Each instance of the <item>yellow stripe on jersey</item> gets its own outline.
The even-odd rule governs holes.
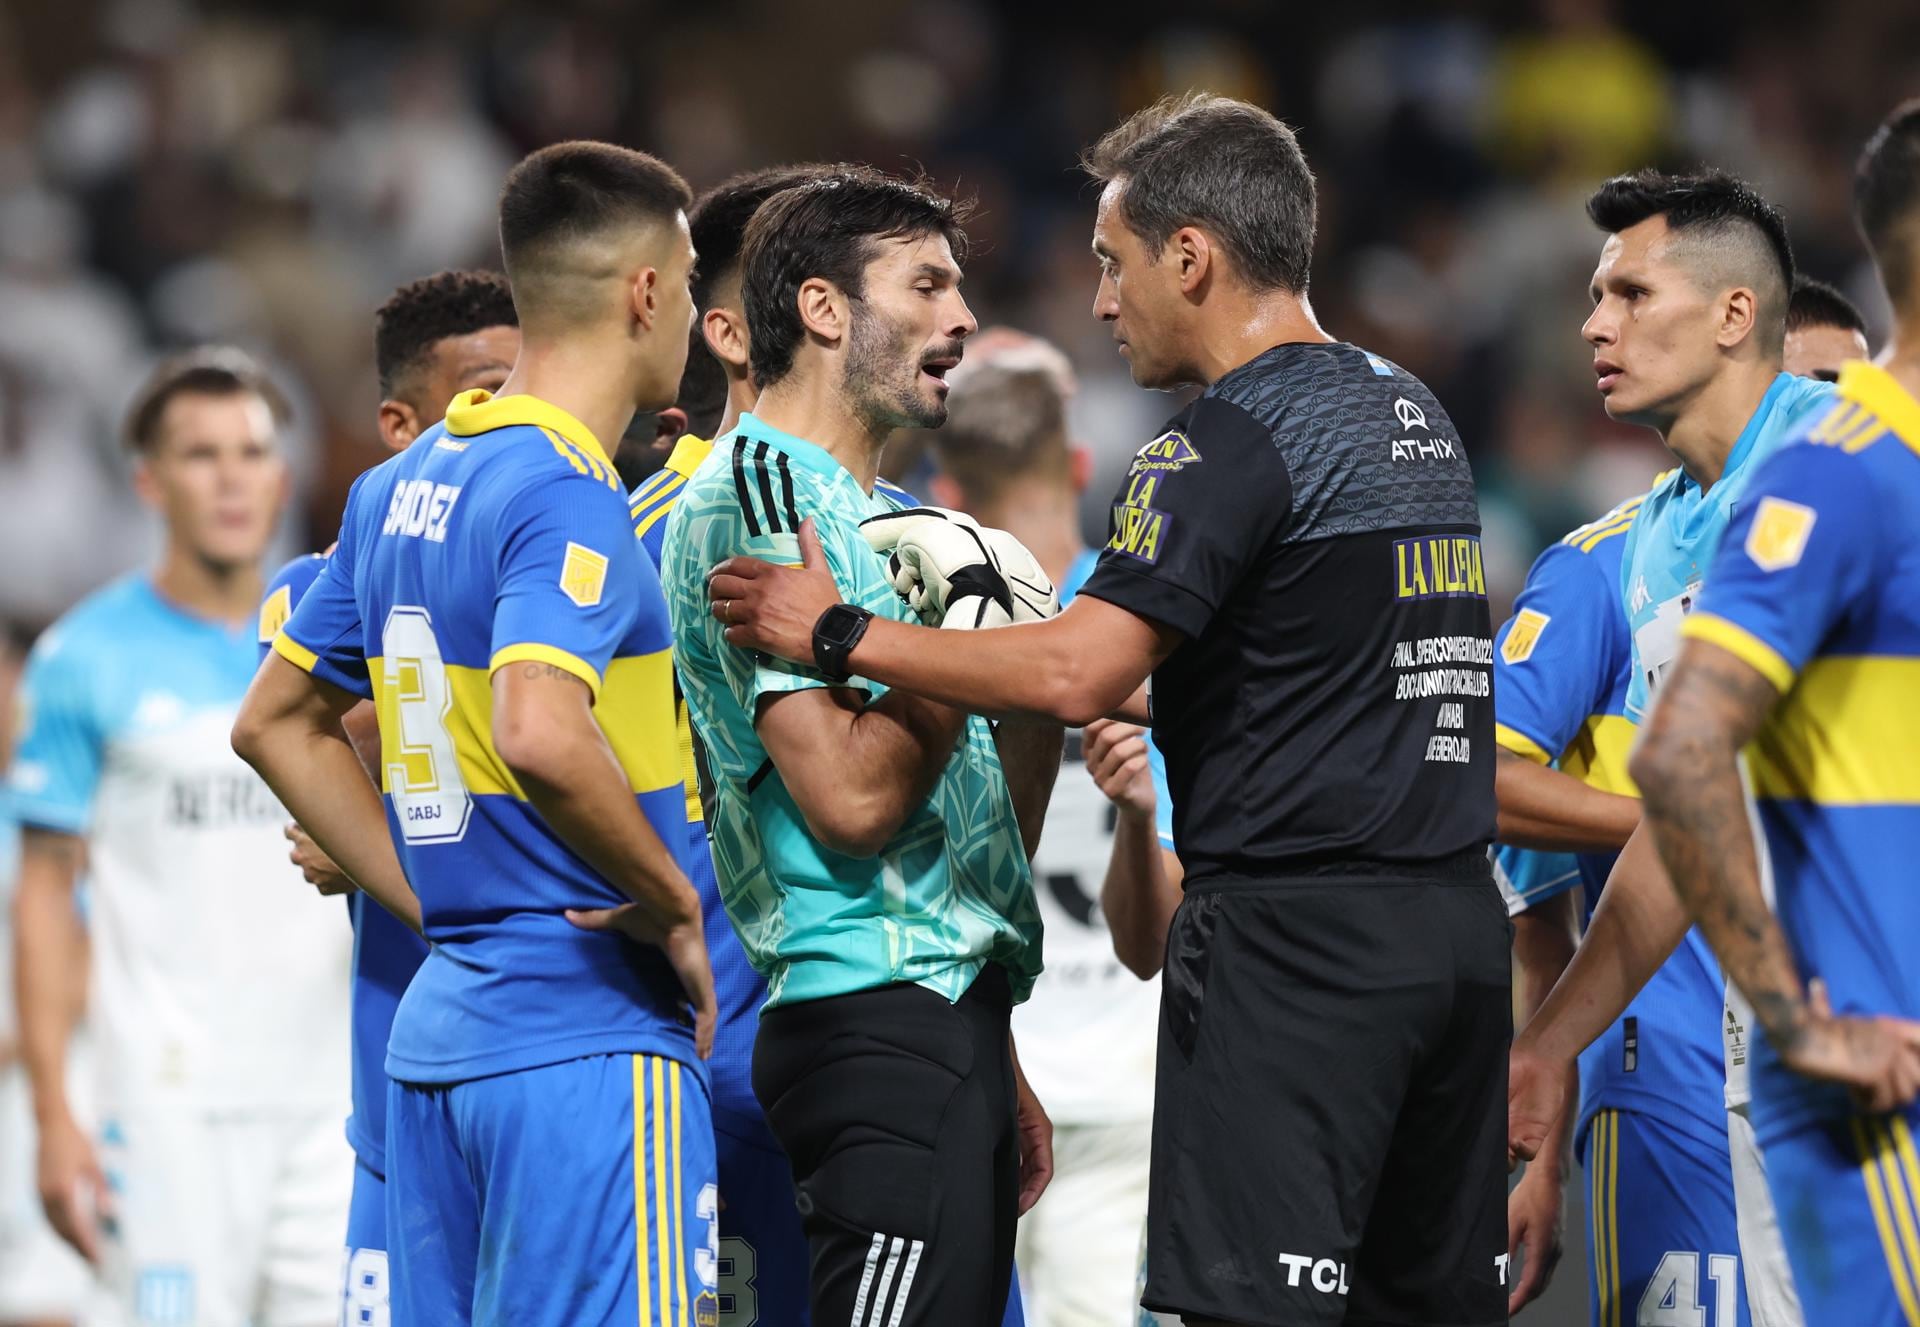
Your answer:
[[[1618,520],[1593,530],[1581,539],[1579,546],[1582,552],[1592,552],[1599,544],[1612,537],[1625,534],[1630,527],[1640,507],[1637,502]]]
[[[629,515],[636,523],[636,534],[645,533],[638,524],[649,516],[663,510],[662,503],[670,503],[671,498],[687,481],[686,477],[669,471],[660,471],[629,499]]]
[[[635,529],[636,537],[644,537],[660,521],[668,515],[674,504],[669,500],[658,507],[637,523]]]
[[[1495,730],[1496,743],[1498,747],[1538,764],[1547,765],[1552,763],[1552,756],[1530,738],[1505,724],[1496,723]]]
[[[651,1060],[652,1139],[654,1208],[659,1281],[659,1311],[655,1321],[663,1327],[671,1323],[672,1277],[670,1269],[670,1228],[678,1214],[668,1206],[666,1182],[667,1160],[662,1106],[664,1094],[664,1060],[655,1055]]]
[[[686,1259],[682,1181],[681,1140],[681,1088],[682,1066],[677,1063],[671,1065],[669,1089],[672,1193],[675,1238],[674,1245],[675,1279],[679,1303],[679,1313],[676,1320],[680,1327],[690,1327],[686,1274]]]
[[[1681,625],[1681,637],[1702,640],[1718,646],[1758,671],[1783,694],[1793,687],[1794,669],[1777,651],[1746,629],[1728,620],[1709,613],[1696,612],[1688,616]]]
[[[1587,1174],[1589,1185],[1590,1240],[1592,1245],[1593,1279],[1599,1307],[1598,1317],[1599,1327],[1607,1327],[1610,1298],[1607,1269],[1602,1180],[1604,1169],[1604,1120],[1606,1112],[1602,1110],[1595,1115],[1590,1126]]]
[[[634,1123],[633,1166],[636,1235],[637,1299],[644,1320],[651,1301],[649,1236],[650,1232],[648,1190],[646,1177],[648,1156],[647,1137],[647,1092],[648,1056],[636,1054],[631,1056]]]
[[[444,664],[445,698],[428,696],[428,678],[419,660],[396,660],[397,685],[390,684],[386,659],[378,655],[368,660],[382,740],[382,791],[392,791],[391,772],[396,766],[405,771],[408,788],[429,792],[435,784],[427,736],[406,725],[403,704],[427,704],[452,742],[464,787],[473,795],[503,795],[526,801],[524,790],[498,754],[491,736],[492,670]],[[637,795],[680,786],[681,779],[679,756],[672,729],[671,652],[665,650],[611,661],[593,713]],[[524,648],[515,646],[502,651],[503,656]]]
[[[606,688],[594,714],[628,777],[631,788],[638,793],[678,787],[683,783],[683,770],[675,725],[671,651],[663,649],[652,654],[616,659],[608,667]]]
[[[1839,379],[1838,392],[1842,398],[1855,402],[1871,413],[1905,445],[1920,453],[1920,403],[1880,366],[1856,360],[1844,365]]]
[[[1903,1192],[1898,1165],[1892,1155],[1893,1144],[1871,1120],[1856,1116],[1850,1122],[1875,1225],[1893,1284],[1909,1327],[1920,1327],[1920,1298],[1916,1298],[1913,1219]]]
[[[283,629],[273,638],[272,650],[303,671],[311,673],[319,661],[317,654],[292,638]]]
[[[602,676],[588,663],[570,652],[542,643],[528,642],[506,646],[495,652],[489,662],[488,670],[490,674],[511,663],[524,661],[548,664],[571,674],[585,683],[597,702],[602,688]]]
[[[1642,494],[1626,501],[1595,520],[1572,530],[1559,541],[1567,546],[1579,546],[1586,552],[1610,535],[1623,532],[1628,528],[1644,501],[1646,495]]]
[[[1638,798],[1640,792],[1628,773],[1628,760],[1638,730],[1633,721],[1621,715],[1594,715],[1585,722],[1559,758],[1559,769],[1600,791]]]
[[[569,461],[577,471],[584,473],[618,491],[619,485],[616,472],[595,453],[578,445],[550,427],[541,429],[558,454]]]
[[[1827,806],[1920,805],[1920,764],[1912,754],[1920,748],[1920,709],[1912,699],[1920,693],[1920,657],[1830,656],[1812,660],[1746,751],[1756,797],[1808,801]]]

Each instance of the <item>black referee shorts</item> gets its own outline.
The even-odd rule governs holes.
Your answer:
[[[1164,972],[1154,1120],[1145,1306],[1161,1312],[1249,1324],[1428,1324],[1445,1327],[1506,1323],[1505,1084],[1511,1030],[1509,932],[1505,909],[1480,854],[1478,868],[1463,860],[1452,879],[1329,878],[1195,883],[1173,920]]]
[[[824,1327],[998,1327],[1010,1289],[1017,1208],[1018,1162],[1014,1080],[1008,1046],[1011,997],[1005,969],[990,962],[957,1004],[921,987],[904,984],[773,1008],[762,1015],[754,1051],[753,1086],[774,1134],[790,1159],[809,1247],[811,1321]]]

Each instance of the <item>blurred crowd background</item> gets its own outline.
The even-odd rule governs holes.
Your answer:
[[[1260,101],[1296,125],[1321,184],[1320,250],[1311,297],[1327,328],[1401,363],[1431,384],[1459,426],[1480,478],[1497,614],[1542,544],[1648,482],[1663,457],[1653,436],[1607,422],[1579,333],[1600,238],[1582,215],[1583,197],[1605,175],[1645,164],[1719,163],[1750,177],[1787,210],[1801,265],[1860,298],[1877,330],[1885,323],[1847,213],[1850,164],[1867,131],[1899,97],[1920,91],[1920,5],[1832,0],[1817,8],[1762,0],[1527,0],[1495,4],[1190,3],[1158,7],[937,0],[703,0],[696,4],[503,0],[11,0],[0,8],[0,621],[28,633],[151,550],[158,532],[130,495],[119,416],[142,371],[163,351],[211,338],[248,345],[278,368],[297,409],[291,440],[299,486],[284,549],[327,544],[352,477],[376,459],[370,313],[397,283],[452,264],[497,265],[493,206],[504,171],[525,150],[564,137],[599,137],[656,151],[702,188],[741,168],[799,159],[853,159],[917,169],[980,200],[967,288],[979,317],[1049,335],[1071,352],[1082,380],[1076,431],[1101,461],[1084,509],[1095,533],[1124,458],[1174,406],[1131,387],[1106,331],[1090,319],[1092,192],[1074,165],[1079,150],[1122,115],[1163,92],[1200,87]]]

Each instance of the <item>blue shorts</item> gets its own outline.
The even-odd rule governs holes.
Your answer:
[[[387,1246],[386,1184],[383,1178],[356,1157],[355,1169],[346,1238],[346,1255],[343,1271],[343,1327],[371,1327],[389,1322],[389,1264]]]
[[[1807,1324],[1865,1324],[1920,1323],[1920,1152],[1914,1136],[1920,1129],[1920,1108],[1910,1107],[1906,1112],[1813,1124],[1762,1144],[1767,1178]]]
[[[1740,1262],[1730,1157],[1724,1140],[1716,1151],[1696,1136],[1637,1110],[1603,1109],[1596,1112],[1581,1142],[1587,1178],[1591,1323],[1596,1327],[1627,1327],[1640,1322],[1688,1322],[1704,1327],[1749,1327],[1750,1317]]]
[[[718,1206],[713,1135],[705,1086],[695,1071],[662,1056],[623,1054],[593,1056],[451,1085],[389,1084],[387,1204],[394,1322],[529,1326],[712,1327],[717,1322]]]

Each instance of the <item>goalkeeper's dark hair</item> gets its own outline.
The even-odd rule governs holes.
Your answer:
[[[1795,279],[1786,320],[1786,329],[1789,333],[1812,327],[1833,327],[1867,336],[1868,330],[1864,317],[1855,304],[1834,285],[1810,277],[1800,276]]]
[[[182,396],[196,395],[218,397],[253,395],[267,405],[276,428],[285,424],[289,413],[286,398],[258,363],[242,350],[228,346],[202,346],[172,357],[158,365],[138,390],[128,414],[126,440],[132,451],[151,456],[159,442],[166,411],[171,403]]]
[[[508,282],[502,274],[490,271],[447,270],[401,285],[375,313],[375,364],[381,396],[389,399],[404,394],[408,378],[424,366],[436,344],[444,339],[502,326],[517,327],[519,321]]]
[[[1869,139],[1856,165],[1853,192],[1856,221],[1879,270],[1890,302],[1905,315],[1920,307],[1920,97],[1896,108]]]
[[[824,278],[855,299],[863,295],[865,270],[881,240],[939,234],[947,240],[956,262],[964,264],[967,254],[965,224],[971,206],[941,194],[924,181],[901,178],[864,166],[841,164],[826,169],[807,182],[774,195],[759,208],[747,226],[742,249],[743,295],[749,338],[750,371],[762,390],[785,378],[806,335],[796,297],[808,279]]]
[[[554,144],[531,153],[509,172],[499,202],[499,232],[503,260],[523,322],[534,321],[551,300],[558,316],[572,315],[567,278],[600,275],[586,251],[626,231],[653,225],[668,226],[692,201],[691,191],[674,168],[648,154],[608,143],[580,140]]]
[[[1660,216],[1678,242],[1675,254],[1690,265],[1702,285],[1718,289],[1741,284],[1754,290],[1759,306],[1755,322],[1764,347],[1779,354],[1796,269],[1784,214],[1751,185],[1730,173],[1714,169],[1683,175],[1645,169],[1606,180],[1587,200],[1586,209],[1591,220],[1601,229],[1613,235]]]

